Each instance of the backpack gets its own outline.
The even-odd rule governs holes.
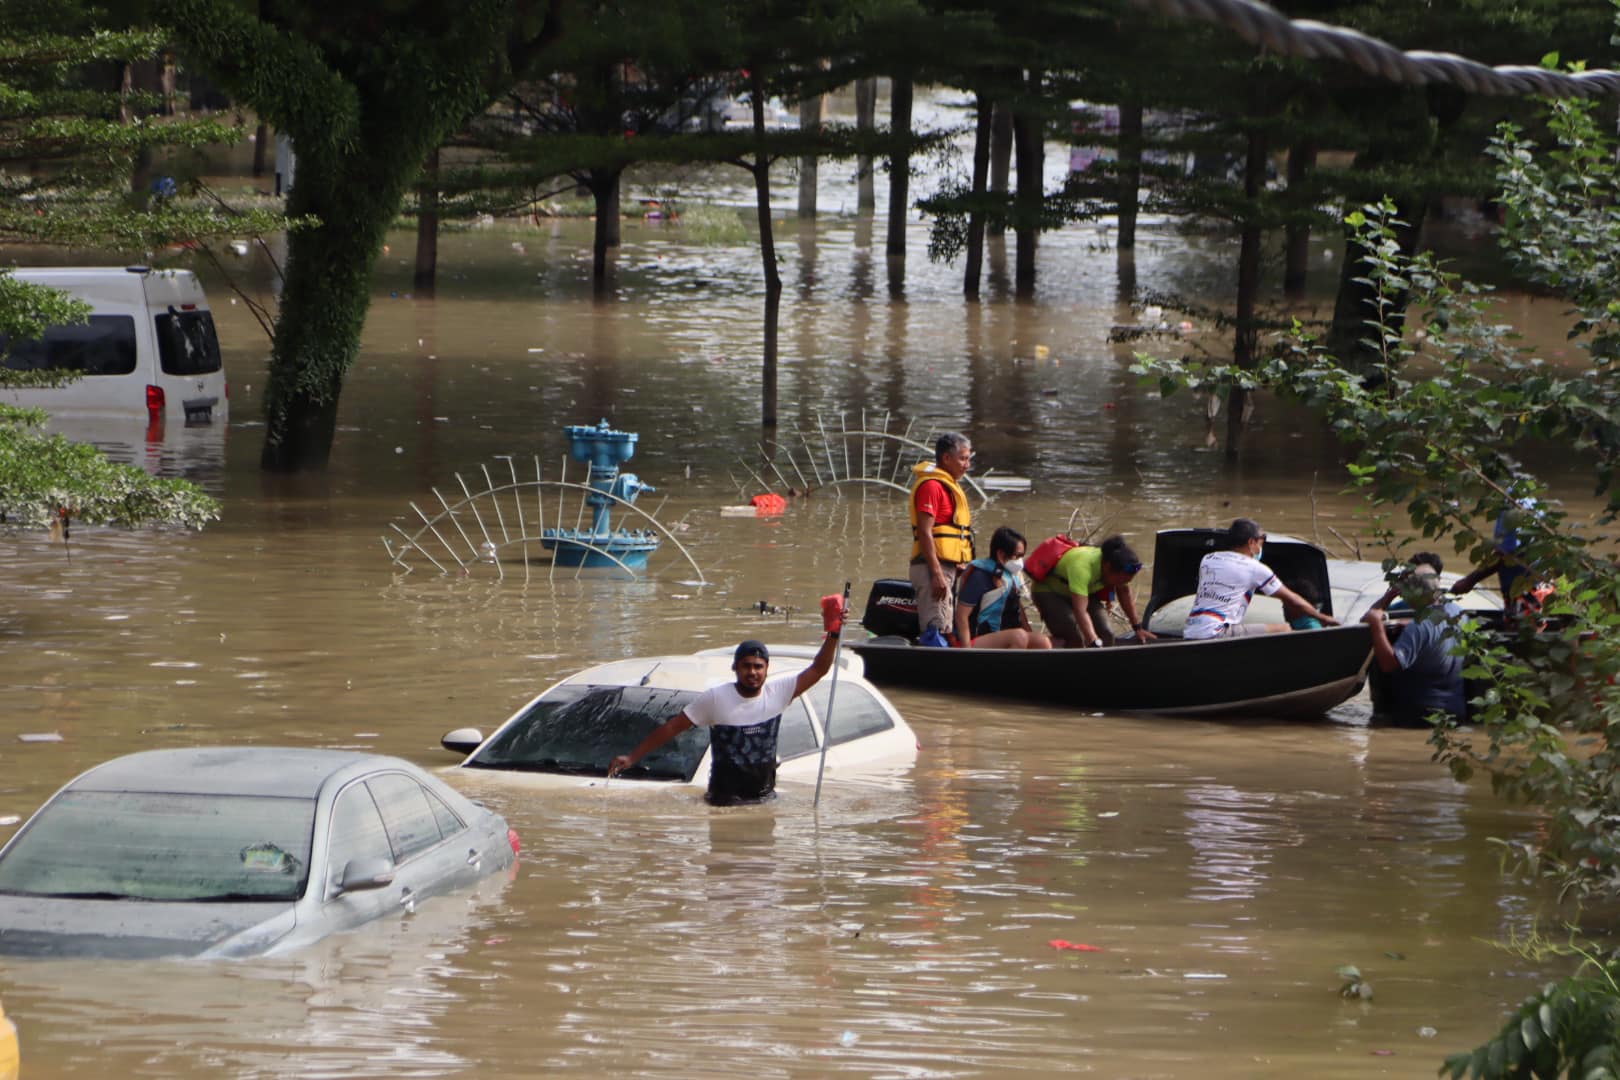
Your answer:
[[[1065,534],[1058,534],[1040,542],[1025,557],[1024,572],[1034,581],[1043,581],[1052,571],[1061,557],[1073,548],[1080,546],[1078,542]]]

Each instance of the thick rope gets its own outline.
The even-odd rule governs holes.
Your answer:
[[[1225,25],[1247,41],[1279,54],[1308,59],[1338,59],[1352,64],[1366,72],[1401,84],[1449,83],[1481,95],[1600,98],[1620,95],[1620,72],[1609,70],[1563,73],[1532,66],[1517,65],[1492,67],[1454,54],[1423,51],[1404,51],[1363,33],[1310,20],[1293,20],[1257,0],[1133,0],[1136,6],[1179,19],[1193,19]]]

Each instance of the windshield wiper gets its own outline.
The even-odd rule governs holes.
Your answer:
[[[553,772],[572,775],[605,775],[605,766],[588,762],[566,761],[555,758],[540,758],[541,759],[484,761],[480,760],[468,763],[475,767],[520,771]]]

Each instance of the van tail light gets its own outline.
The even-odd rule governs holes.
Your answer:
[[[146,432],[146,441],[150,443],[162,442],[164,437],[165,393],[161,387],[149,384],[146,388],[146,402],[148,413],[148,426]]]
[[[515,856],[521,854],[521,844],[519,836],[516,830],[509,827],[508,832],[508,840]]]

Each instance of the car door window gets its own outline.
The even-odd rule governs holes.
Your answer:
[[[424,789],[434,814],[442,836],[447,839],[466,827],[460,819],[441,799],[430,790]]]
[[[327,880],[329,892],[342,880],[344,867],[352,860],[359,858],[380,858],[392,861],[393,856],[386,830],[372,795],[364,783],[354,783],[340,793],[334,805],[330,837]]]
[[[135,371],[137,364],[137,348],[134,317],[123,315],[93,315],[85,323],[51,327],[38,339],[9,341],[0,335],[0,355],[5,367],[17,370],[61,369],[81,372],[87,376],[128,374]]]
[[[831,687],[830,681],[823,681],[816,684],[809,693],[813,705],[829,731],[829,744],[835,746],[863,736],[893,728],[893,720],[875,696],[859,684],[848,682],[838,686],[834,702],[834,715],[829,723],[827,719],[827,705]]]
[[[801,698],[793,701],[782,714],[778,738],[778,759],[784,761],[818,751],[818,746],[804,702]]]
[[[426,791],[414,780],[402,774],[388,773],[367,778],[366,784],[371,790],[381,814],[395,861],[402,862],[411,856],[440,842],[442,835],[436,814]]]

